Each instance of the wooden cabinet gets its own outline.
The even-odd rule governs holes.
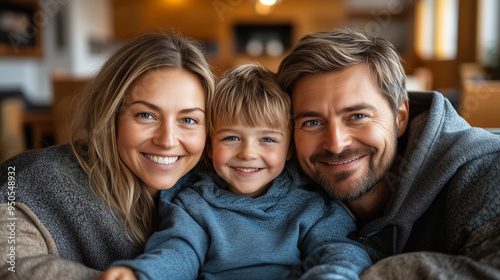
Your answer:
[[[500,128],[500,80],[489,80],[483,67],[476,63],[462,63],[460,66],[460,74],[462,87],[462,91],[460,97],[460,105],[458,109],[459,114],[472,126],[487,128]]]

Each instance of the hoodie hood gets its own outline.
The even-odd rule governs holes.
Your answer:
[[[409,94],[410,112],[410,121],[406,133],[399,140],[398,146],[400,151],[398,173],[391,179],[393,194],[383,217],[369,223],[361,229],[360,236],[370,237],[371,246],[376,248],[378,252],[384,251],[386,256],[402,252],[411,233],[413,225],[428,209],[436,198],[461,166],[470,161],[491,153],[500,151],[500,138],[480,128],[472,128],[464,119],[460,117],[447,99],[437,92],[414,92]]]

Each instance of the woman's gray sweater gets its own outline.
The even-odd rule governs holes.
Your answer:
[[[85,279],[99,274],[96,270],[105,270],[113,260],[133,258],[142,252],[142,248],[127,238],[122,219],[112,214],[110,208],[93,193],[88,177],[78,162],[70,146],[65,145],[47,148],[15,157],[1,164],[0,181],[1,186],[0,203],[0,221],[2,225],[0,232],[0,251],[1,257],[0,278],[31,279],[38,274],[43,279]],[[9,251],[15,251],[15,262],[7,264]],[[16,268],[8,270],[12,263]],[[10,223],[14,232],[7,228]],[[8,235],[14,236],[9,242]]]

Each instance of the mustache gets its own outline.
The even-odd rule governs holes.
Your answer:
[[[342,162],[370,154],[374,154],[376,151],[376,149],[372,147],[362,147],[355,149],[346,149],[339,153],[333,153],[327,150],[323,150],[322,152],[312,155],[310,159],[311,163],[324,162]]]

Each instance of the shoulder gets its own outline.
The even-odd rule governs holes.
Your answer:
[[[500,165],[495,163],[500,162],[500,151],[495,153],[487,154],[470,160],[458,168],[454,175],[449,181],[446,191],[446,224],[450,231],[449,236],[453,249],[459,248],[466,242],[468,235],[476,229],[495,219],[500,218],[500,192],[497,190],[500,185]]]
[[[351,218],[345,207],[340,203],[332,199],[322,188],[307,177],[298,167],[297,162],[288,162],[284,172],[277,179],[281,180],[280,185],[286,190],[282,198],[282,203],[286,205],[293,205],[296,210],[305,213],[309,212],[313,215],[317,217],[333,215],[339,215]],[[291,206],[287,208],[291,210]]]
[[[31,198],[38,200],[36,197],[43,193],[47,195],[58,193],[70,193],[76,191],[75,185],[85,186],[82,190],[88,194],[89,179],[77,160],[70,146],[65,146],[55,146],[23,154],[12,158],[1,164],[0,186],[4,188],[9,185],[9,181],[15,180],[16,184],[16,191],[18,198],[22,200]],[[2,172],[9,170],[10,177],[7,176],[7,172]]]
[[[161,191],[161,202],[165,202],[169,203],[172,202],[180,197],[197,197],[204,196],[203,193],[212,193],[215,183],[210,175],[210,172],[206,170],[200,170],[195,168],[179,179],[175,185],[170,189]]]
[[[500,151],[486,154],[471,159],[458,168],[456,172],[449,182],[450,186],[448,193],[448,200],[452,205],[457,206],[461,205],[478,209],[487,209],[494,210],[495,213],[500,214],[500,193],[497,191],[500,184],[500,164],[494,164],[500,162]],[[492,207],[495,205],[499,207]],[[473,212],[480,214],[476,211]]]
[[[11,167],[18,172],[28,172],[31,170],[38,170],[42,169],[46,171],[64,169],[72,167],[76,164],[79,165],[75,156],[70,146],[68,145],[61,146],[55,146],[25,153],[11,158],[1,164],[3,169]]]
[[[1,164],[1,170],[11,170],[15,172],[16,181],[29,185],[39,182],[45,184],[52,182],[66,181],[70,179],[74,181],[88,180],[86,175],[69,145],[51,147],[23,154],[10,159]],[[1,175],[0,184],[4,184],[6,180],[5,176]]]
[[[282,173],[276,178],[275,183],[276,185],[280,185],[283,189],[287,191],[286,196],[294,196],[298,198],[308,198],[314,200],[321,201],[330,202],[331,200],[326,193],[318,184],[313,181],[299,168],[299,163],[294,159],[288,161]]]

